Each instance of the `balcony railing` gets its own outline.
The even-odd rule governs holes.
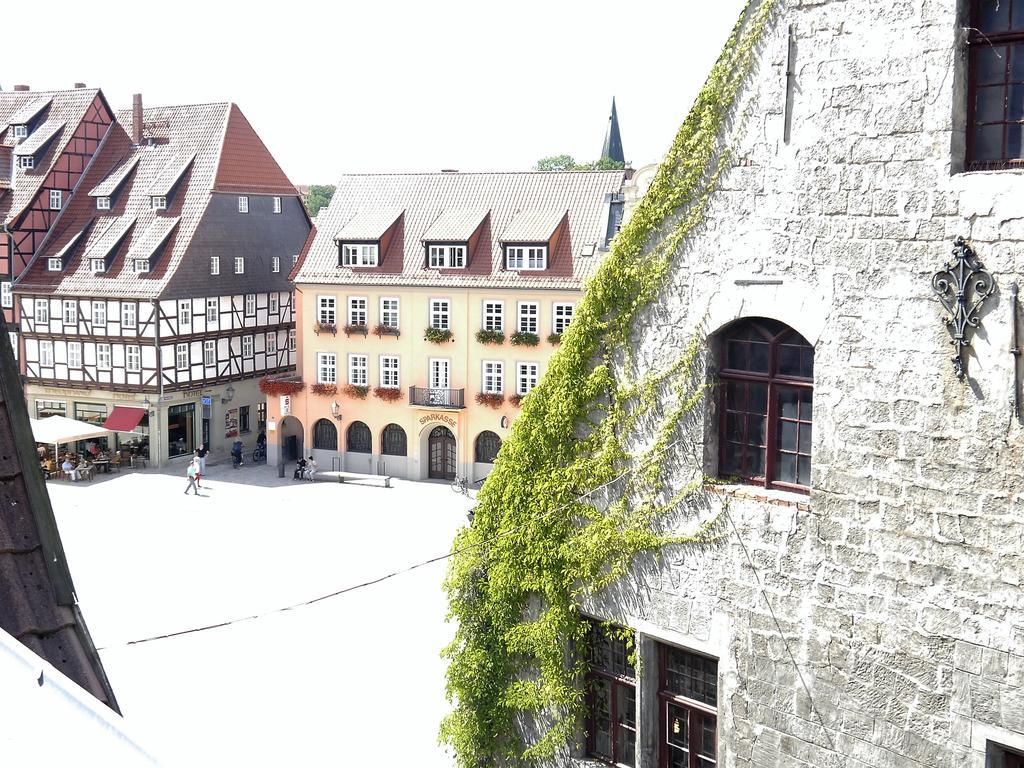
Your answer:
[[[446,408],[464,408],[464,389],[450,389],[415,387],[410,388],[409,401],[411,405],[418,406]]]

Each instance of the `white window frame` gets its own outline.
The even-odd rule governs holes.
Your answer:
[[[138,345],[125,345],[125,368],[127,373],[137,373],[141,372],[141,347]]]
[[[428,389],[451,389],[451,360],[448,358],[428,358]],[[443,387],[439,376],[435,378],[435,371],[440,374],[443,370],[444,376]]]
[[[271,263],[271,269],[272,273],[280,273],[280,256],[273,256]]]
[[[210,275],[220,275],[220,258],[217,256],[210,256]]]
[[[398,328],[400,321],[400,297],[381,297],[379,301],[380,319],[382,325],[393,328]],[[393,307],[388,304],[393,302]]]
[[[241,336],[241,349],[243,358],[252,358],[254,355],[254,337],[250,334]]]
[[[364,296],[350,296],[348,299],[348,325],[368,325],[368,299]]]
[[[547,269],[548,255],[548,245],[536,245],[519,244],[505,246],[506,269],[516,271],[541,271]]]
[[[282,198],[279,196],[273,196],[273,213],[278,214],[282,213]]]
[[[92,301],[92,321],[94,326],[105,326],[107,323],[107,306],[105,301]]]
[[[504,362],[495,360],[483,360],[481,363],[481,391],[486,394],[504,394]]]
[[[112,366],[112,355],[111,344],[107,343],[98,343],[96,346],[96,364],[98,370],[110,370]]]
[[[297,347],[297,336],[296,329],[293,328],[288,330],[288,335],[287,348],[289,352],[295,351]]]
[[[96,210],[110,210],[111,206],[111,198],[108,196],[98,196],[96,199]]]
[[[67,354],[68,366],[69,368],[80,369],[82,366],[82,346],[81,342],[75,341],[69,341],[67,344]]]
[[[167,200],[166,196],[151,196],[151,210],[167,210]]]
[[[317,296],[317,322],[321,324],[328,324],[332,325],[336,324],[337,316],[336,311],[337,301],[335,296],[322,296]]]
[[[35,322],[48,324],[50,319],[49,316],[49,299],[35,299],[34,312]]]
[[[28,155],[22,155],[18,157],[18,168],[22,170],[34,169],[34,156]]]
[[[317,352],[317,384],[337,384],[337,358],[335,353]]]
[[[102,258],[90,258],[90,270],[95,274],[106,273],[106,261]]]
[[[238,213],[249,213],[249,201],[248,196],[238,196]]]
[[[245,294],[244,299],[244,316],[251,317],[256,315],[256,294]]]
[[[528,333],[539,334],[540,322],[539,302],[535,301],[519,301],[517,304],[517,331],[521,333]]]
[[[351,267],[374,267],[379,265],[379,243],[344,243],[342,246],[342,266]]]
[[[52,340],[40,340],[39,345],[39,364],[43,367],[54,367],[54,349]]]
[[[216,366],[217,360],[216,340],[206,339],[203,343],[203,362],[204,366],[209,367]]]
[[[18,337],[17,333],[13,331],[9,331],[8,334],[13,356],[16,361],[19,359],[18,351]]]
[[[58,271],[62,271],[63,266],[62,263],[62,259],[58,257],[47,257],[47,271],[55,272]]]
[[[428,303],[429,310],[428,317],[428,323],[429,327],[445,330],[451,328],[451,299],[443,298],[431,298]]]
[[[179,343],[175,345],[175,367],[177,371],[189,370],[189,344],[185,343]]]
[[[133,271],[137,274],[146,274],[150,272],[150,263],[149,259],[135,259],[133,262]]]
[[[559,334],[563,333],[573,319],[575,311],[575,303],[571,302],[554,302],[552,306],[552,328],[553,332]]]
[[[77,325],[77,302],[73,300],[64,300],[62,303],[63,323],[66,325]]]
[[[131,328],[136,328],[137,316],[136,305],[132,302],[123,302],[121,305],[121,321],[122,329]]]
[[[234,257],[234,274],[244,274],[244,257]]]
[[[63,191],[58,189],[51,189],[49,192],[49,210],[61,210],[63,205]]]
[[[207,323],[214,323],[219,321],[220,311],[219,298],[215,297],[206,298],[206,309],[205,314]]]
[[[9,281],[2,281],[0,284],[0,307],[7,308],[13,308],[13,284]]]
[[[481,326],[483,330],[504,332],[504,301],[500,300],[484,300],[482,304],[482,321]]]
[[[354,386],[368,386],[368,359],[366,354],[362,354],[348,353],[348,383]]]
[[[379,379],[381,388],[396,389],[400,388],[400,358],[396,355],[381,355],[379,359]]]
[[[265,352],[268,354],[277,354],[277,331],[266,332],[265,341]]]
[[[279,313],[279,295],[275,292],[269,293],[268,302],[268,312],[272,315]]]
[[[28,124],[17,124],[12,126],[13,132],[13,138],[18,139],[23,139],[27,138],[28,134]]]
[[[191,325],[192,321],[192,308],[190,300],[178,300],[178,319],[180,325]]]
[[[467,263],[467,244],[428,244],[428,266],[431,268],[464,269]]]
[[[537,386],[540,374],[539,371],[540,364],[537,362],[527,361],[525,362],[517,362],[516,371],[516,393],[521,396],[524,396]],[[530,372],[530,366],[534,368]],[[524,385],[524,378],[526,382]]]

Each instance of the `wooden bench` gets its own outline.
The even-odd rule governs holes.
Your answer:
[[[315,480],[335,480],[340,483],[359,481],[383,481],[383,487],[391,488],[392,476],[367,474],[341,471],[317,471],[312,478]]]

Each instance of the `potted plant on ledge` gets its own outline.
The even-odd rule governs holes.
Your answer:
[[[360,399],[365,399],[369,391],[369,386],[350,384],[345,387],[344,392],[349,397]]]
[[[311,393],[323,396],[333,396],[337,394],[338,388],[336,384],[326,383],[317,383],[310,385],[310,389]]]
[[[377,337],[381,337],[385,335],[389,335],[397,337],[400,337],[400,331],[398,327],[390,326],[383,324],[379,324],[374,327],[373,332]]]
[[[537,346],[541,340],[536,333],[522,331],[518,331],[513,333],[510,340],[512,345],[521,346]]]
[[[502,345],[505,340],[505,336],[503,332],[499,330],[492,330],[482,329],[476,332],[476,340],[482,344],[487,344]]]
[[[387,402],[395,402],[403,398],[403,394],[402,390],[396,387],[384,387],[378,386],[373,389],[375,397]]]
[[[451,330],[432,327],[428,327],[425,331],[424,339],[435,344],[441,344],[453,340],[453,334]]]
[[[499,393],[490,393],[482,392],[476,394],[475,400],[478,404],[497,409],[504,403],[505,399],[504,395]]]
[[[368,334],[368,328],[366,324],[346,324],[343,329],[347,337],[355,333],[361,333],[365,338]]]
[[[509,403],[514,407],[520,407],[524,396],[519,394],[514,394],[509,396]]]
[[[562,334],[558,332],[553,332],[547,337],[547,341],[552,345],[557,345],[561,343]]]
[[[258,386],[260,391],[267,396],[279,396],[292,395],[296,394],[304,389],[305,385],[302,381],[291,379],[276,379],[268,377],[264,377],[259,380]]]
[[[335,323],[326,323],[318,322],[313,325],[314,332],[318,335],[322,333],[330,333],[335,336],[337,332],[337,327]]]

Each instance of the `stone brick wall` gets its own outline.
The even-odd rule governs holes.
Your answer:
[[[1013,172],[956,173],[962,162],[964,98],[961,9],[954,0],[789,0],[777,11],[725,142],[733,148],[733,165],[712,200],[706,221],[678,253],[668,285],[635,334],[642,371],[660,369],[670,346],[681,350],[694,333],[714,333],[734,318],[773,317],[799,330],[815,347],[813,470],[810,497],[735,486],[709,493],[704,517],[728,506],[720,543],[703,549],[669,550],[663,559],[639,562],[630,580],[592,605],[593,613],[634,626],[645,644],[652,637],[719,657],[719,764],[727,768],[800,766],[982,768],[986,738],[1020,749],[1024,743],[1024,504],[1024,428],[1012,415],[1010,283],[1024,281],[1024,174]],[[998,283],[970,349],[965,382],[954,377],[949,336],[929,279],[949,257],[954,237],[965,236]],[[656,766],[650,675],[641,685],[639,765]],[[797,38],[791,141],[783,141],[789,25]],[[703,434],[705,471],[716,472],[717,402],[708,398]],[[679,483],[699,468],[680,458]],[[706,360],[712,376],[716,363],[712,343]]]

